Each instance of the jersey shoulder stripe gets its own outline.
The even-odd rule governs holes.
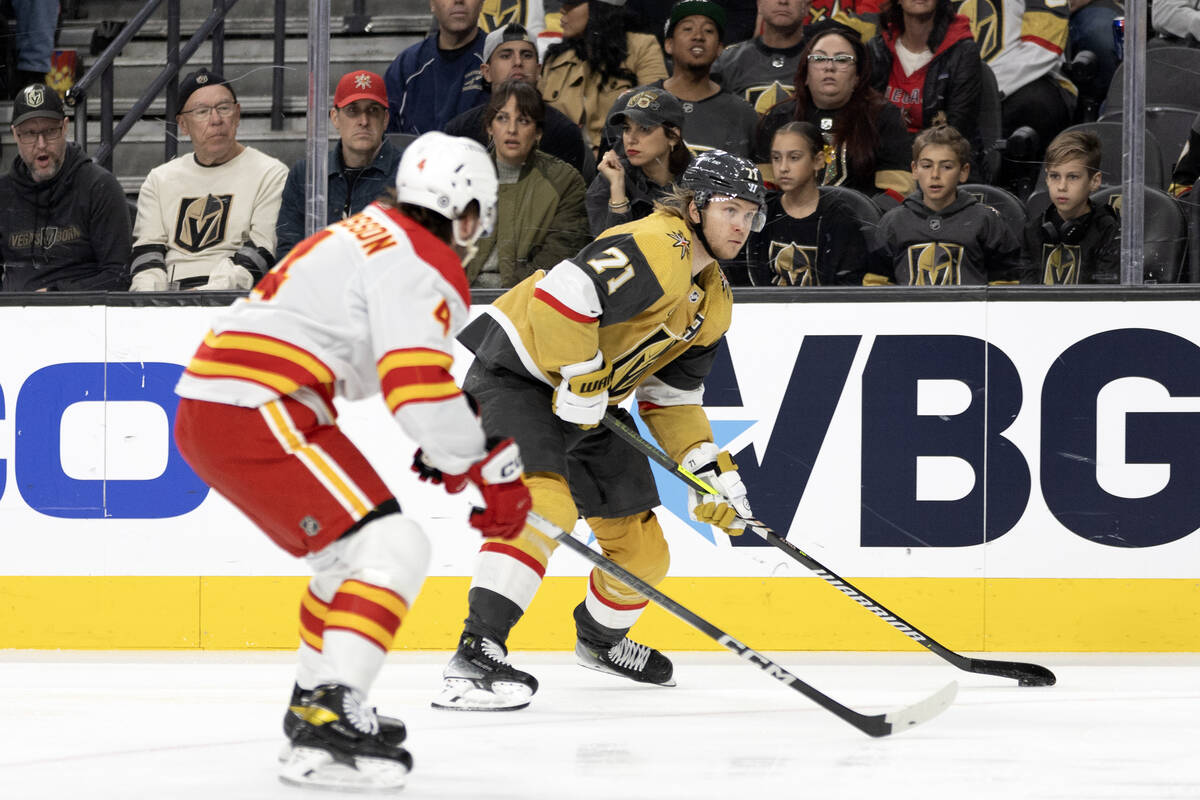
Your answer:
[[[572,321],[584,324],[596,323],[598,318],[587,315],[578,312],[562,302],[549,292],[541,288],[536,288],[533,294],[534,298],[544,303],[552,308],[560,314]]]

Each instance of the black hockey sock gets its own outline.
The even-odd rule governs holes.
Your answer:
[[[597,649],[607,650],[625,638],[628,632],[629,628],[617,629],[604,626],[595,620],[587,610],[585,602],[581,602],[574,610],[573,614],[576,624],[578,639]]]
[[[468,595],[469,613],[464,626],[465,632],[491,639],[506,648],[507,638],[512,628],[523,614],[523,610],[513,601],[494,591],[482,588],[471,588]]]

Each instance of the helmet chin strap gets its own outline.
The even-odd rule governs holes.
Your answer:
[[[484,227],[481,220],[477,218],[474,232],[469,238],[465,239],[461,238],[459,234],[459,224],[462,218],[461,217],[452,221],[452,237],[456,245],[464,250],[464,254],[461,260],[464,265],[473,260],[478,251],[477,242],[481,235]]]
[[[704,230],[704,210],[698,208],[697,212],[700,217],[700,223],[693,223],[693,228],[697,239],[712,259],[716,260],[717,256],[713,250],[708,240]],[[707,202],[705,206],[707,209]]]

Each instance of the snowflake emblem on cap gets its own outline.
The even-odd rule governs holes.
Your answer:
[[[369,89],[371,86],[371,79],[369,75],[365,73],[357,74],[354,79],[355,85],[357,89]]]

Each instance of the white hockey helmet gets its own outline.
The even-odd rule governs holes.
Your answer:
[[[457,229],[454,234],[456,243],[470,248],[478,237],[492,234],[495,227],[498,181],[492,160],[483,146],[468,138],[450,136],[440,132],[428,132],[413,140],[404,151],[397,169],[396,186],[398,201],[429,209],[453,221],[459,218],[473,201],[478,201],[480,223],[471,242],[458,241]]]

